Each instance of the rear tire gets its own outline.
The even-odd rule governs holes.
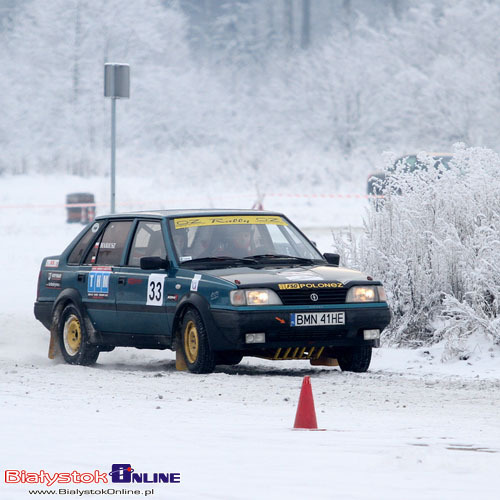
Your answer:
[[[189,309],[184,316],[182,324],[182,348],[188,370],[193,373],[200,374],[213,372],[216,364],[214,352],[211,349],[208,340],[208,334],[200,314],[196,309]]]
[[[99,351],[98,347],[91,344],[89,338],[85,325],[82,314],[77,306],[70,304],[63,309],[58,322],[58,334],[60,349],[65,361],[70,364],[89,366],[95,364],[99,355]]]
[[[339,365],[342,371],[346,371],[362,373],[367,371],[371,362],[372,350],[372,346],[361,346],[357,347],[348,347],[338,351],[336,355]]]

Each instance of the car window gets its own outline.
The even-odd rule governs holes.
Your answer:
[[[86,265],[91,264],[95,264],[96,259],[99,246],[103,236],[102,232],[99,237],[92,247],[88,252],[85,258],[84,263]]]
[[[291,255],[292,250],[290,244],[289,240],[286,238],[284,233],[280,230],[279,226],[271,226],[266,228],[269,233],[271,241],[274,243],[273,248],[269,248],[269,251],[263,252],[261,253],[278,253],[282,254]]]
[[[160,222],[153,222],[141,221],[138,225],[135,233],[128,260],[128,266],[140,267],[140,259],[143,257],[149,257],[156,256],[165,259],[167,254]]]
[[[68,264],[79,264],[84,253],[86,249],[92,238],[99,229],[99,223],[96,222],[89,228],[77,244],[71,253],[68,258]]]
[[[424,162],[419,160],[416,155],[411,155],[399,158],[389,170],[394,173],[399,166],[404,172],[414,172],[420,170],[427,170],[427,164]],[[451,156],[432,156],[435,161],[434,168],[444,167],[444,169],[449,169],[449,163],[452,158]]]
[[[111,221],[106,227],[103,236],[97,246],[97,255],[95,260],[95,264],[102,265],[119,265],[132,223],[132,221]]]

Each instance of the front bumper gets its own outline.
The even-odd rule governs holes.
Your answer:
[[[354,307],[350,304],[343,308],[331,308],[304,310],[296,310],[279,308],[262,310],[246,310],[242,307],[237,309],[212,309],[212,316],[218,333],[211,338],[212,348],[216,350],[225,350],[254,351],[258,349],[292,347],[318,347],[379,346],[379,340],[363,340],[363,329],[377,329],[381,331],[389,324],[391,316],[388,306]],[[338,312],[345,311],[345,325],[329,326],[294,327],[290,326],[290,316],[292,312]],[[245,333],[266,333],[266,342],[259,344],[245,344]]]

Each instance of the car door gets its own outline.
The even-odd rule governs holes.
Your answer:
[[[115,220],[111,219],[108,223],[88,252],[83,263],[79,268],[77,275],[77,281],[81,297],[84,305],[97,330],[104,332],[114,332],[117,322],[115,298],[117,286],[117,277],[115,269],[120,265],[132,225],[133,220]]]
[[[169,335],[169,328],[167,319],[166,296],[165,291],[167,274],[166,270],[144,270],[140,268],[140,258],[157,256],[166,259],[167,254],[162,226],[159,220],[138,220],[129,250],[123,266],[117,269],[117,285],[116,298],[119,333],[154,335]]]

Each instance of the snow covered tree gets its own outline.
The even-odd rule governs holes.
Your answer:
[[[384,282],[394,317],[386,333],[386,340],[407,345],[424,345],[444,339],[448,342],[446,356],[467,355],[469,337],[474,334],[486,336],[493,343],[500,344],[500,267],[497,262],[500,255],[500,183],[497,178],[500,167],[500,156],[491,150],[465,147],[457,144],[454,157],[448,169],[434,167],[435,159],[423,156],[418,157],[425,167],[412,172],[402,163],[394,172],[392,166],[393,157],[388,159],[388,174],[384,200],[373,205],[366,218],[365,236],[358,238],[336,237],[336,243],[345,263],[365,270]]]
[[[109,120],[108,103],[103,96],[103,67],[105,62],[117,61],[130,63],[132,70],[132,96],[135,106],[120,105],[122,133],[117,136],[119,140],[130,142],[136,137],[137,128],[150,123],[152,107],[156,112],[174,107],[177,100],[172,103],[154,101],[160,97],[151,92],[158,78],[158,68],[166,68],[170,71],[161,71],[164,83],[184,78],[189,72],[187,60],[189,56],[185,35],[184,19],[176,9],[166,9],[159,0],[147,0],[138,4],[115,1],[101,2],[94,0],[56,0],[50,3],[34,0],[27,6],[14,24],[11,32],[3,33],[7,49],[3,54],[4,67],[7,71],[9,84],[2,96],[2,106],[13,114],[16,127],[7,133],[10,150],[29,152],[30,160],[45,170],[50,163],[49,171],[61,167],[73,169],[79,174],[82,169],[87,172],[97,170],[92,155],[102,152],[108,141]],[[162,140],[155,137],[152,142]]]

